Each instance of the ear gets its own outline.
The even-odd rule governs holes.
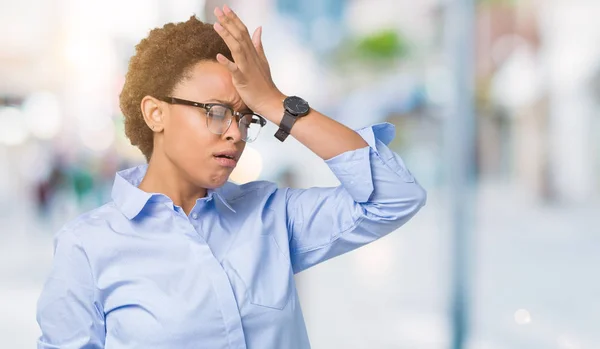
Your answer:
[[[164,105],[165,103],[151,96],[145,96],[141,102],[141,110],[145,121],[149,128],[154,132],[161,132],[164,128],[164,122],[163,115],[165,106]]]

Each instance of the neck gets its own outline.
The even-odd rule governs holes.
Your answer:
[[[166,195],[172,200],[174,204],[182,208],[188,216],[199,198],[205,197],[207,193],[207,189],[194,185],[182,172],[178,167],[174,164],[161,152],[157,152],[151,156],[146,174],[139,186],[139,189],[151,193],[160,193]]]

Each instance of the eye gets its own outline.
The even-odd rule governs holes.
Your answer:
[[[253,115],[251,114],[244,114],[240,116],[239,124],[244,127],[249,127],[250,123],[251,124],[253,117]]]
[[[225,119],[230,113],[229,109],[223,106],[219,105],[214,105],[209,109],[208,116],[211,117],[221,119]]]

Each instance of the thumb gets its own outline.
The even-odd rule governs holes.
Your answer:
[[[233,62],[232,62],[227,58],[223,55],[219,53],[216,57],[218,62],[224,66],[232,73],[236,73],[238,70],[238,69],[237,65]]]

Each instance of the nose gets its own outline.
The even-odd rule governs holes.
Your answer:
[[[242,136],[241,132],[239,128],[239,125],[236,119],[236,117],[232,117],[231,123],[228,129],[224,132],[222,136],[228,141],[233,141],[233,143],[237,143],[242,140]]]

